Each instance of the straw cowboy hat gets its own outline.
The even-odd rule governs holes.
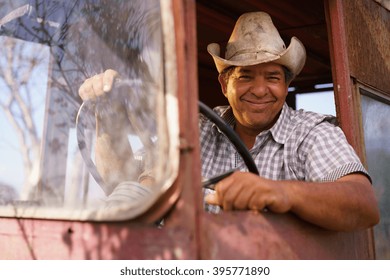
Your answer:
[[[226,67],[235,66],[247,66],[270,62],[274,62],[282,65],[288,68],[292,73],[294,77],[299,74],[305,64],[306,56],[306,52],[304,46],[296,37],[292,37],[289,47],[286,49],[285,45],[270,17],[267,13],[261,12],[250,12],[242,15],[237,21],[226,47],[225,59],[220,56],[220,45],[216,43],[209,44],[207,48],[208,52],[212,55],[217,69],[220,74]]]

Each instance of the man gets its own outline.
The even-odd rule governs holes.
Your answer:
[[[230,142],[211,122],[201,117],[200,122],[202,176],[208,178],[235,168],[239,170],[215,185],[215,192],[206,194],[206,209],[213,212],[218,212],[221,206],[224,211],[235,210],[266,210],[278,213],[292,212],[304,220],[330,230],[347,231],[370,227],[377,223],[379,219],[378,208],[369,176],[340,129],[330,122],[330,117],[312,113],[292,110],[285,103],[289,84],[299,73],[304,65],[306,56],[304,47],[298,39],[292,38],[290,45],[286,48],[269,15],[261,12],[243,14],[237,22],[227,45],[225,58],[220,56],[220,47],[216,44],[210,44],[207,49],[215,61],[223,94],[228,99],[230,106],[215,109],[235,131],[251,152],[261,176],[246,172],[246,168]],[[84,99],[90,98],[92,88],[96,96],[110,91],[116,72],[107,71],[95,78],[89,79],[80,89],[80,96]]]
[[[234,129],[250,151],[260,172],[260,176],[245,172],[236,172],[218,183],[215,188],[216,192],[206,196],[206,203],[222,206],[223,210],[266,209],[278,213],[292,212],[303,219],[324,228],[343,231],[369,227],[377,223],[379,218],[376,201],[368,175],[352,148],[348,144],[341,130],[329,122],[329,117],[307,112],[294,111],[286,106],[285,101],[291,80],[298,75],[304,65],[306,56],[304,47],[299,40],[293,37],[287,49],[284,44],[269,15],[261,12],[243,14],[237,22],[227,45],[225,59],[220,56],[219,44],[210,44],[207,49],[215,61],[223,94],[228,99],[230,107],[215,109]],[[211,177],[216,169],[218,174],[233,168],[243,169],[243,162],[236,155],[225,136],[221,135],[213,125],[203,120],[201,127],[202,174],[206,177]],[[210,207],[212,211],[217,209]]]

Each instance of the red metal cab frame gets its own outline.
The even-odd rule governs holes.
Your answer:
[[[167,217],[165,226],[160,228],[135,222],[121,222],[103,223],[28,219],[0,218],[0,258],[5,259],[371,259],[375,257],[370,230],[347,233],[327,231],[307,223],[290,214],[282,215],[268,213],[238,212],[213,215],[206,213],[202,210],[198,129],[198,102],[196,31],[196,2],[192,0],[173,0],[172,11],[175,23],[176,48],[177,76],[177,87],[180,116],[180,169],[176,182],[182,189],[181,196]],[[325,4],[329,36],[331,40],[331,52],[334,84],[337,85],[336,98],[338,114],[342,124],[346,135],[361,156],[362,153],[361,140],[354,135],[361,135],[358,121],[355,117],[359,109],[349,100],[354,99],[347,55],[343,17],[343,2],[338,0],[327,0]]]

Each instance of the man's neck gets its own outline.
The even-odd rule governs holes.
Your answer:
[[[236,123],[235,128],[234,128],[236,133],[237,133],[240,138],[244,143],[248,150],[250,150],[253,146],[255,142],[257,135],[262,131],[253,130],[243,126],[238,123]]]

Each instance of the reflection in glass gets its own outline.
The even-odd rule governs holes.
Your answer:
[[[0,204],[20,207],[35,206],[75,209],[104,209],[108,198],[111,207],[123,201],[127,203],[140,195],[140,190],[146,193],[140,197],[153,196],[154,191],[159,189],[170,173],[166,162],[158,159],[166,156],[168,141],[163,118],[164,105],[161,101],[164,93],[163,78],[161,23],[159,2],[154,0],[113,1],[105,0],[65,0],[61,1],[43,0],[18,1],[0,0],[0,107],[0,123],[2,130],[0,137]],[[129,146],[131,164],[126,166],[125,176],[109,187],[106,177],[101,181],[93,173],[99,173],[95,156],[97,116],[111,129],[104,132],[117,141],[116,149],[122,149],[124,143]],[[83,103],[78,94],[78,89],[83,81],[107,69],[113,69],[120,73],[120,81],[114,90],[107,97]],[[148,188],[139,185],[139,178],[144,173],[154,177],[155,183]],[[109,172],[115,173],[115,167],[110,165]],[[135,207],[146,204],[147,201],[140,202]],[[124,191],[130,188],[136,191]]]
[[[3,191],[7,188],[10,192],[17,193],[22,200],[28,199],[30,193],[39,180],[40,156],[40,147],[43,124],[47,78],[50,52],[48,47],[35,43],[9,37],[4,36],[0,38],[0,76],[0,86],[1,90],[0,99],[0,126],[2,130],[0,137],[0,150],[1,154],[0,173],[0,181]],[[3,204],[8,200],[3,198]]]
[[[390,105],[370,97],[369,93],[361,89],[362,94],[361,97],[365,147],[368,167],[379,203],[381,219],[379,224],[374,229],[376,253],[377,259],[390,259],[390,172],[390,140],[389,136],[390,126]]]

